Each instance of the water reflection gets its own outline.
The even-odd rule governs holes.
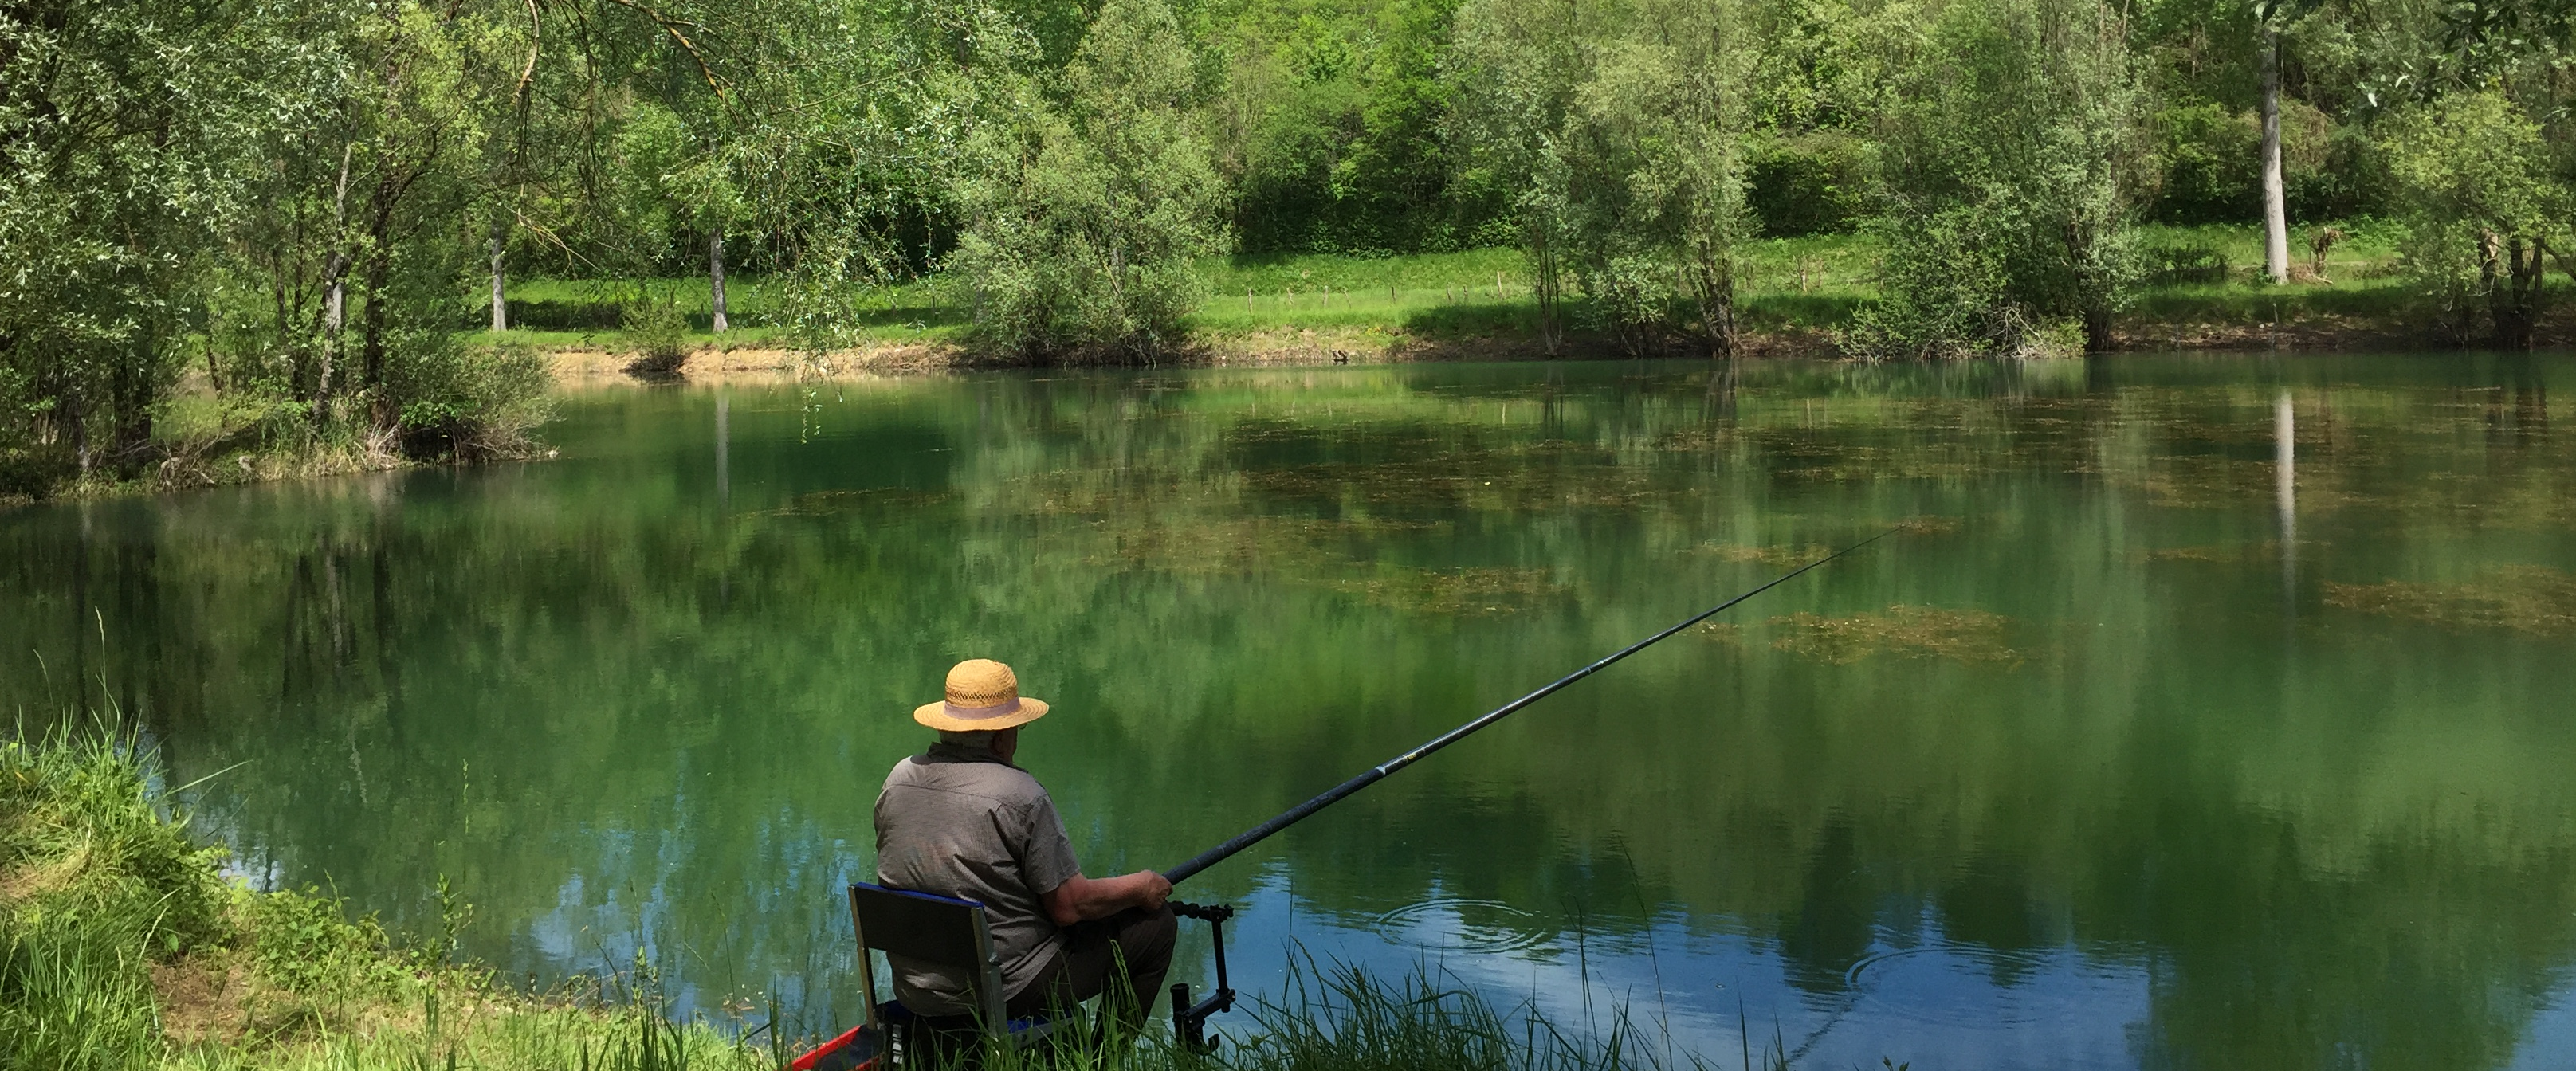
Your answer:
[[[868,807],[884,768],[921,742],[903,715],[959,656],[999,653],[1060,710],[1027,745],[1093,871],[1169,865],[1361,768],[1779,569],[1773,560],[1919,516],[1944,519],[1573,689],[1192,883],[1192,896],[1247,901],[1246,971],[1284,977],[1280,940],[1397,969],[1423,960],[1577,1022],[1623,1001],[1709,1054],[1737,1052],[1737,1014],[1819,1067],[1914,1059],[1918,1066],[2492,1067],[2568,1054],[2564,1011],[2576,945],[2576,730],[2558,712],[2576,684],[2576,611],[2539,583],[2498,604],[2491,580],[2576,570],[2576,451],[2552,430],[2546,388],[2567,362],[2446,357],[2280,365],[2188,360],[1875,369],[1786,365],[1517,366],[969,378],[790,389],[616,391],[567,399],[560,462],[17,511],[0,519],[0,685],[30,712],[79,687],[106,691],[166,743],[183,780],[248,761],[203,789],[204,817],[239,847],[244,871],[332,886],[414,928],[443,872],[479,903],[476,952],[539,974],[662,956],[696,1000],[773,989],[817,1023],[837,1016],[847,930],[832,890],[867,867]],[[2339,584],[2412,598],[2331,600]]]

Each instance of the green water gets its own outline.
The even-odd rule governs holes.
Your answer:
[[[811,1030],[854,1012],[838,883],[870,871],[869,807],[885,768],[924,741],[906,717],[960,657],[1001,657],[1056,711],[1026,734],[1023,761],[1052,789],[1091,874],[1166,866],[1445,728],[1826,548],[1914,519],[1909,530],[1585,682],[1184,886],[1248,908],[1235,939],[1239,982],[1275,993],[1289,940],[1321,959],[1440,971],[1578,1026],[1621,1004],[1676,1045],[1735,1062],[1739,1016],[1812,1067],[2471,1068],[2576,1067],[2576,361],[2440,357],[2151,359],[1956,368],[1747,365],[1733,388],[1703,364],[1511,365],[972,377],[756,388],[610,389],[565,398],[555,460],[17,510],[0,516],[0,693],[26,717],[106,694],[167,752],[201,814],[254,881],[330,887],[400,928],[429,928],[440,874],[476,904],[468,950],[539,979],[654,956],[698,1009],[779,998]]]

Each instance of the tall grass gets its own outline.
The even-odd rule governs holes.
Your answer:
[[[1613,1012],[1607,1029],[1567,1031],[1532,1005],[1501,1006],[1475,987],[1428,967],[1391,979],[1345,964],[1322,965],[1304,955],[1292,955],[1291,968],[1277,997],[1250,1001],[1247,1026],[1211,1054],[1192,1053],[1174,1045],[1168,1035],[1153,1035],[1135,1044],[1101,1045],[1083,1022],[1025,1050],[984,1053],[977,1062],[984,1071],[1737,1071],[1787,1071],[1788,1059],[1777,1036],[1758,1050],[1748,1042],[1739,1054],[1709,1055],[1675,1051],[1623,1012]]]
[[[535,996],[497,985],[492,971],[452,958],[468,909],[442,882],[440,933],[405,944],[318,891],[256,891],[221,876],[222,848],[200,846],[134,736],[91,722],[32,739],[0,738],[0,1070],[100,1071],[136,1069],[326,1071],[748,1071],[777,1067],[803,1046],[758,1029],[741,1036],[674,1014],[651,963]],[[1101,1045],[1082,1021],[1035,1049],[989,1054],[981,1065],[995,1071],[1689,1071],[1720,1066],[1693,1056],[1677,1059],[1622,1015],[1604,1032],[1565,1033],[1533,1007],[1499,1008],[1474,989],[1427,970],[1394,980],[1304,958],[1276,998],[1249,1001],[1239,1039],[1211,1055],[1182,1051],[1159,1026],[1141,1043]]]
[[[198,845],[154,776],[153,757],[130,735],[93,723],[0,741],[0,1068],[63,1071],[154,1068],[425,1071],[436,1068],[750,1071],[775,1065],[774,1057],[706,1025],[672,1018],[649,973],[535,997],[498,987],[489,971],[452,961],[453,932],[405,946],[367,918],[351,920],[338,900],[309,891],[255,891],[219,876],[223,849]],[[443,894],[449,931],[462,920],[461,902]]]

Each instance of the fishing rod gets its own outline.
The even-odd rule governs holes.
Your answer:
[[[1868,546],[1902,529],[1892,528],[1799,567],[1632,644],[1368,770],[1162,873],[1166,880],[1175,885],[1388,776],[1584,678],[1787,581]]]
[[[1239,853],[1303,819],[1472,734],[1646,648],[1794,578],[1857,551],[1903,529],[1899,525],[1807,563],[1621,649],[1372,768],[1162,873],[1173,886]],[[1208,1044],[1201,1034],[1207,1017],[1229,1008],[1235,995],[1226,981],[1221,924],[1234,914],[1230,906],[1171,903],[1176,913],[1213,923],[1217,989],[1205,1002],[1192,1006],[1187,984],[1173,984],[1173,1009],[1181,1038],[1192,1050],[1207,1051]]]

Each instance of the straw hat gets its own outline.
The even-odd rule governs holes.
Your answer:
[[[1048,712],[1049,705],[1041,700],[1020,697],[1014,671],[1006,664],[987,659],[972,659],[958,663],[947,675],[944,701],[922,705],[913,712],[916,722],[941,731],[985,731],[1009,729],[1035,720]]]

